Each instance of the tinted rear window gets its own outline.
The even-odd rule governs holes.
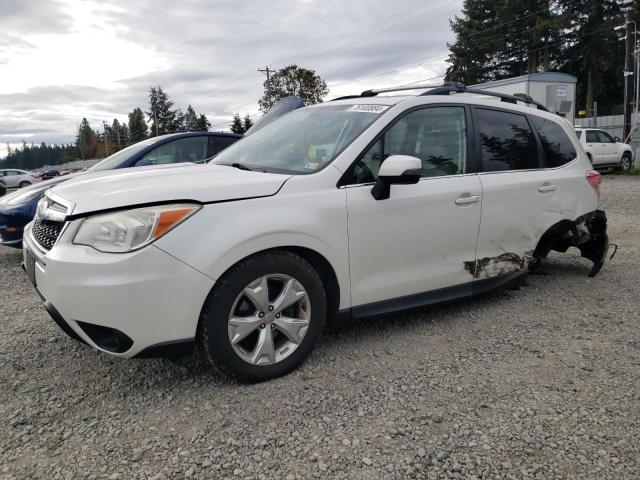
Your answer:
[[[561,126],[551,120],[533,116],[531,117],[534,127],[538,134],[542,145],[547,167],[559,167],[575,159],[577,155],[575,148]]]
[[[539,167],[537,144],[533,133],[525,116],[507,112],[483,109],[476,109],[476,115],[481,144],[483,171],[502,171],[528,169],[534,169]]]

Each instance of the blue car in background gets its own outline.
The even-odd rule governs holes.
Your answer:
[[[141,166],[189,162],[202,162],[218,153],[242,137],[242,135],[218,132],[190,132],[165,135],[151,138],[132,145],[106,158],[86,171],[50,179],[24,188],[0,198],[0,245],[21,248],[24,227],[32,220],[35,215],[37,204],[47,189],[67,180],[86,173]]]

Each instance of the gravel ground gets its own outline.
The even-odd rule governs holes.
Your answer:
[[[216,478],[281,479],[332,478],[367,479],[442,478],[487,479],[640,478],[640,322],[636,289],[640,281],[640,177],[605,177],[603,206],[609,213],[611,240],[621,245],[617,256],[596,278],[588,279],[589,264],[574,252],[550,257],[547,276],[531,276],[526,287],[456,304],[368,322],[327,333],[305,366],[286,377],[256,385],[238,385],[207,370],[198,360],[116,360],[96,352],[66,337],[48,317],[20,269],[20,252],[0,249],[0,478],[71,478],[146,479]]]

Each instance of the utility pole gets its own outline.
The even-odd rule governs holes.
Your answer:
[[[625,21],[625,31],[626,35],[625,40],[625,53],[624,76],[624,116],[623,139],[626,139],[631,129],[631,104],[630,104],[633,94],[633,88],[632,77],[634,73],[632,69],[632,62],[633,40],[631,28],[631,24],[635,26],[633,19],[633,8],[630,4],[626,4]]]
[[[258,71],[266,74],[267,82],[267,94],[268,100],[270,107],[272,104],[272,95],[270,77],[270,73],[274,71],[272,69],[271,71],[267,65],[264,69],[258,69]]]

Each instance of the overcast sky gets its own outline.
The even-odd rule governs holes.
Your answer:
[[[20,144],[23,139],[29,142],[65,143],[73,141],[77,124],[85,116],[95,128],[101,128],[103,121],[126,120],[126,114],[136,107],[147,109],[149,87],[160,84],[179,108],[191,104],[198,113],[205,113],[216,129],[227,129],[233,112],[254,114],[263,91],[264,75],[256,70],[266,65],[275,69],[294,63],[314,70],[326,80],[330,89],[329,98],[383,86],[396,86],[441,75],[446,70],[447,42],[453,39],[448,20],[460,12],[462,0],[287,0],[265,1],[227,0],[156,0],[152,2],[124,0],[94,1],[72,0],[0,0],[0,158],[6,155],[6,143]]]

